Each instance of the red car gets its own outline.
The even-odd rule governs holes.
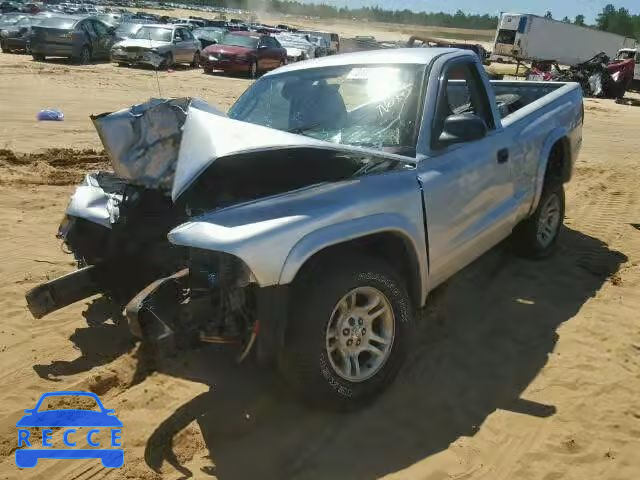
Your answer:
[[[287,55],[286,51],[275,38],[250,32],[227,32],[218,44],[208,46],[201,53],[201,65],[206,73],[210,73],[214,70],[221,70],[227,72],[238,72],[247,73],[250,78],[255,78],[261,72],[272,70],[286,64]]]

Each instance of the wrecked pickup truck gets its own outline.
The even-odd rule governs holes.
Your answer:
[[[113,163],[114,172],[90,174],[74,193],[58,234],[81,267],[78,271],[36,287],[26,295],[31,312],[38,317],[99,292],[123,306],[132,332],[158,352],[171,352],[199,341],[238,342],[240,359],[252,352],[260,362],[277,363],[285,376],[303,396],[325,406],[354,407],[378,394],[397,374],[409,347],[417,311],[426,304],[430,291],[511,234],[515,249],[534,258],[552,253],[564,219],[564,183],[569,180],[580,148],[584,113],[580,85],[567,83],[489,81],[476,54],[466,51],[434,48],[385,50],[326,57],[283,67],[262,77],[244,93],[226,115],[200,101],[187,99],[158,100],[92,119]]]

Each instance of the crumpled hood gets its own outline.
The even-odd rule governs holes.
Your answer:
[[[137,47],[149,49],[159,48],[163,47],[167,47],[172,44],[169,42],[159,41],[144,39],[127,39],[114,44],[114,48]]]
[[[117,176],[134,184],[163,190],[170,194],[174,202],[200,174],[218,158],[248,151],[316,145],[328,145],[335,150],[336,145],[265,127],[230,119],[223,113],[200,99],[183,98],[179,99],[152,99],[148,102],[115,112],[98,115],[91,118],[108,155]]]
[[[366,152],[411,163],[411,159],[364,148],[336,144],[228,118],[225,114],[200,99],[182,98],[178,99],[152,99],[148,102],[115,112],[91,117],[117,176],[133,184],[166,191],[174,201],[217,159],[236,155],[271,150],[305,148],[316,148],[333,151],[349,151]]]

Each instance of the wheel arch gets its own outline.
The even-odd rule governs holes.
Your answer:
[[[571,144],[568,136],[568,132],[565,129],[559,128],[552,131],[544,143],[541,152],[536,178],[536,187],[534,200],[531,211],[536,209],[541,197],[543,187],[548,178],[554,178],[559,179],[563,184],[570,180],[572,173],[572,161]]]
[[[293,247],[284,263],[279,280],[279,285],[292,283],[307,271],[337,255],[347,255],[351,252],[374,256],[385,260],[406,280],[406,284],[412,303],[417,306],[422,305],[425,299],[426,283],[426,248],[422,249],[416,241],[416,232],[392,223],[377,228],[373,224],[368,230],[360,230],[352,224],[348,223],[325,228],[304,237]],[[424,250],[424,255],[420,255],[420,250]]]

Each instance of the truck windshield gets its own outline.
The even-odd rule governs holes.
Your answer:
[[[228,112],[231,118],[303,135],[333,143],[374,148],[393,147],[408,148],[415,147],[418,109],[423,81],[425,65],[401,64],[390,66],[367,65],[361,66],[336,66],[296,71],[264,77],[253,85]]]
[[[516,30],[501,29],[498,33],[496,43],[501,44],[514,45],[516,38]]]

